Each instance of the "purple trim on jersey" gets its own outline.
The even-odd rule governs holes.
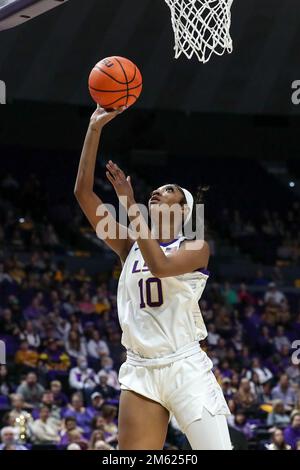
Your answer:
[[[195,272],[200,272],[205,275],[209,276],[210,275],[210,271],[206,270],[208,269],[201,268],[194,271]]]
[[[166,246],[170,245],[176,241],[178,241],[178,239],[175,239],[171,241],[166,243],[160,243],[160,246],[166,247]]]

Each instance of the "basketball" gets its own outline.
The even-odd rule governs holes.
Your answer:
[[[89,79],[89,91],[94,101],[102,107],[108,109],[117,109],[124,106],[128,107],[133,105],[139,97],[141,93],[143,84],[142,81],[142,76],[137,66],[129,60],[123,57],[113,56],[104,59],[97,63],[91,72]]]

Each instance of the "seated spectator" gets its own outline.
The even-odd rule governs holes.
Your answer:
[[[104,435],[104,431],[96,430],[91,434],[91,436],[89,442],[89,450],[94,450],[94,448],[96,441],[102,440],[100,441],[105,441]]]
[[[105,401],[103,398],[103,396],[98,392],[94,392],[91,396],[91,405],[87,407],[87,411],[89,414],[91,418],[91,420],[93,419],[95,415],[97,415],[101,414],[103,405],[104,405]]]
[[[257,400],[255,395],[254,394],[251,390],[251,388],[249,380],[245,378],[243,378],[240,383],[240,385],[238,391],[234,396],[234,401],[235,399],[236,404],[244,409],[247,409],[252,407],[256,404]]]
[[[246,376],[247,379],[251,380],[255,372],[258,376],[260,385],[261,384],[265,384],[263,383],[267,382],[273,378],[273,376],[272,372],[268,368],[261,365],[261,361],[258,357],[254,357],[256,358],[253,358],[251,370],[247,371]]]
[[[82,432],[81,432],[78,429],[70,431],[69,436],[70,443],[68,447],[73,444],[73,445],[76,444],[80,447],[81,450],[88,450],[88,443],[84,437],[83,438]]]
[[[63,412],[63,417],[66,418],[71,416],[75,418],[78,425],[83,431],[84,435],[89,435],[90,431],[91,419],[92,419],[89,413],[83,404],[83,399],[81,393],[74,393],[71,398],[71,402],[68,406]]]
[[[234,429],[244,434],[244,435],[248,440],[252,438],[253,436],[253,431],[251,425],[248,423],[245,412],[241,410],[237,410],[235,414],[230,416],[227,418],[228,422],[229,425]]]
[[[281,352],[284,346],[285,348],[285,346],[289,349],[290,349],[291,343],[287,336],[285,334],[285,329],[283,326],[279,325],[278,327],[277,325],[277,332],[275,337],[274,338],[274,343],[276,348],[278,352]]]
[[[120,386],[117,373],[113,368],[113,361],[110,357],[106,356],[104,356],[101,361],[101,365],[102,367],[98,374],[98,381],[100,381],[100,379],[101,375],[105,373],[108,377],[107,384],[117,390],[120,390]]]
[[[30,437],[31,433],[30,426],[33,420],[31,414],[25,409],[25,405],[23,397],[19,394],[11,394],[11,404],[12,408],[9,414],[9,423],[13,426],[15,430],[15,434],[16,442],[21,443],[25,443]]]
[[[6,366],[4,365],[0,365],[0,395],[5,396],[9,396],[9,394],[13,392],[14,386],[10,380],[8,376],[8,371]]]
[[[284,404],[286,410],[291,410],[294,406],[296,402],[297,396],[295,390],[290,386],[289,379],[287,375],[288,374],[282,374],[280,377],[279,383],[272,390],[272,399],[274,400],[278,399],[282,401]]]
[[[275,400],[273,404],[273,411],[268,415],[267,420],[267,425],[271,427],[272,426],[273,427],[274,426],[278,428],[282,428],[286,426],[290,423],[290,418],[286,413],[283,402],[280,400]]]
[[[38,407],[44,391],[44,387],[38,383],[37,375],[33,372],[29,372],[26,377],[25,382],[20,385],[17,389],[17,394],[20,394],[23,398],[25,402],[33,407]]]
[[[32,439],[35,444],[56,444],[60,441],[59,434],[59,428],[58,424],[56,420],[50,417],[50,413],[48,407],[43,405],[40,410],[39,418],[34,421],[31,426],[32,435]]]
[[[270,444],[266,444],[267,451],[268,450],[291,450],[291,446],[285,442],[283,431],[280,429],[275,429],[272,435],[272,443]]]
[[[1,429],[1,439],[0,450],[26,450],[28,449],[24,446],[16,443],[15,429],[14,428],[10,426],[6,426]]]
[[[68,338],[66,342],[66,350],[69,356],[74,360],[76,360],[81,357],[85,357],[87,354],[86,346],[84,338],[81,338],[78,332],[74,330],[71,330],[68,336]]]
[[[221,382],[223,392],[226,400],[228,401],[228,400],[232,399],[236,392],[236,389],[232,387],[231,379],[228,377],[224,377],[222,380],[222,384]]]
[[[33,349],[29,349],[29,346],[26,340],[25,340],[20,343],[20,345],[19,349],[16,353],[15,358],[15,362],[16,364],[24,367],[28,370],[29,369],[36,368],[39,357],[38,353],[34,350]]]
[[[271,306],[275,306],[279,305],[285,301],[285,296],[282,292],[278,290],[275,283],[271,282],[272,283],[269,283],[267,292],[265,294],[264,299],[265,303],[271,305]]]
[[[63,422],[63,427],[60,433],[60,445],[63,446],[67,446],[70,442],[70,433],[75,430],[82,434],[83,430],[79,427],[77,425],[76,418],[72,416],[68,416],[70,417],[65,418]]]
[[[90,368],[88,368],[87,360],[83,357],[79,357],[77,361],[78,365],[70,370],[69,379],[69,383],[71,388],[77,390],[85,390],[90,391],[94,389],[98,383],[97,377],[94,371]]]
[[[214,324],[213,323],[209,323],[208,326],[208,333],[207,340],[209,345],[212,346],[217,346],[220,336],[217,332],[216,334],[216,328]]]
[[[68,398],[65,393],[62,392],[62,386],[61,382],[57,380],[53,380],[50,384],[50,389],[53,395],[54,403],[57,406],[61,408],[65,407],[68,403]]]
[[[89,341],[87,347],[88,355],[93,358],[96,359],[100,359],[104,356],[109,356],[110,352],[106,342],[102,340],[101,339],[100,334],[97,330],[93,330],[92,337]]]
[[[119,395],[119,391],[109,385],[108,386],[109,375],[103,371],[102,372],[99,376],[99,384],[95,387],[95,392],[99,392],[103,397],[105,400],[109,399],[113,399],[117,396]]]
[[[40,410],[41,407],[46,406],[47,406],[49,411],[49,415],[53,420],[53,422],[57,422],[57,426],[58,426],[62,423],[60,423],[61,419],[61,408],[57,406],[54,402],[54,398],[53,393],[49,390],[45,390],[42,396],[40,407],[38,409],[34,410],[32,414],[35,419],[39,414]]]
[[[45,351],[40,355],[40,359],[42,359],[48,370],[53,371],[58,371],[63,372],[69,370],[71,363],[69,356],[61,345],[59,341],[51,337],[47,342]]]
[[[291,415],[291,422],[290,426],[287,427],[284,432],[284,436],[286,443],[290,445],[291,446],[294,451],[295,451],[297,442],[300,438],[300,411],[295,410],[297,411],[292,412]]]
[[[108,405],[104,405],[102,411],[102,416],[104,420],[104,431],[112,435],[117,435],[118,431],[118,429],[115,421],[117,416],[117,408],[114,406]]]
[[[30,348],[34,348],[35,349],[39,348],[39,347],[41,343],[40,337],[35,326],[34,325],[32,321],[27,321],[24,330],[20,332],[20,333],[19,337],[21,341],[26,341],[28,344]]]
[[[97,288],[96,295],[92,298],[92,302],[94,305],[95,313],[102,314],[108,311],[111,307],[110,303],[107,297],[107,293],[104,288],[101,286]]]
[[[20,334],[20,329],[17,323],[14,318],[12,311],[10,308],[5,308],[2,313],[0,317],[0,329],[1,333],[7,335],[16,337]]]
[[[95,312],[95,306],[92,302],[89,293],[85,293],[83,296],[82,300],[78,302],[78,306],[80,311],[84,314],[91,314]]]
[[[100,441],[96,441],[94,445],[94,449],[92,450],[102,450],[107,451],[114,450],[114,448],[107,443],[102,440],[98,440]]]

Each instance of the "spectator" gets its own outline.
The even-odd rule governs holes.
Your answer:
[[[66,350],[68,354],[73,360],[77,360],[81,357],[85,357],[87,354],[86,346],[85,341],[82,337],[81,339],[80,336],[78,332],[74,330],[71,330],[68,336],[68,338],[66,344]]]
[[[17,393],[23,397],[24,401],[33,407],[38,407],[44,391],[44,388],[38,383],[37,376],[34,372],[29,372],[26,377],[25,382],[20,385],[17,390]]]
[[[271,371],[267,367],[263,367],[259,358],[255,357],[252,362],[252,366],[251,370],[246,373],[246,377],[250,380],[252,379],[254,373],[257,374],[259,381],[260,384],[263,384],[267,382],[273,378],[273,375]]]
[[[13,391],[14,387],[14,386],[9,379],[8,374],[7,367],[4,365],[0,365],[0,395],[7,396]]]
[[[50,389],[53,395],[54,403],[58,407],[62,408],[66,406],[68,402],[68,398],[66,394],[62,392],[62,385],[60,381],[58,380],[53,380],[50,384]]]
[[[120,385],[118,380],[118,376],[117,372],[113,369],[113,361],[110,357],[106,356],[104,356],[101,361],[101,365],[102,367],[98,374],[98,379],[100,382],[100,378],[102,374],[106,374],[108,377],[107,384],[117,390],[120,390]]]
[[[119,394],[118,390],[117,390],[109,385],[108,386],[109,375],[103,371],[102,372],[99,376],[99,385],[96,386],[95,391],[95,392],[99,392],[103,397],[105,400],[110,399],[114,399],[117,395],[118,397]]]
[[[37,352],[33,349],[29,349],[29,346],[26,340],[23,340],[20,344],[19,350],[16,352],[15,359],[15,363],[18,365],[23,366],[23,369],[29,369],[36,368],[39,356]]]
[[[286,443],[290,445],[291,446],[294,451],[295,451],[297,442],[300,438],[300,411],[295,410],[297,411],[292,412],[291,415],[291,422],[290,426],[287,427],[284,432],[284,436]]]
[[[297,396],[293,388],[290,386],[289,381],[287,374],[282,374],[280,377],[279,384],[275,386],[272,390],[272,399],[274,400],[278,399],[282,401],[284,405],[287,410],[291,410],[294,406],[295,405]]]
[[[83,357],[79,357],[77,361],[77,367],[71,368],[69,376],[69,381],[70,387],[76,390],[85,390],[90,391],[94,389],[98,383],[98,380],[96,375],[92,369],[88,367],[87,360]]]
[[[281,400],[275,400],[273,404],[273,408],[272,412],[268,415],[267,421],[267,425],[271,427],[272,426],[278,427],[282,428],[286,426],[290,423],[290,419],[288,415],[287,415],[285,411],[284,404]]]
[[[89,450],[95,450],[95,443],[100,440],[103,441],[105,441],[104,435],[104,431],[98,430],[94,430],[92,434],[89,441]]]
[[[252,391],[251,393],[251,388],[249,380],[247,378],[243,378],[240,383],[240,386],[237,393],[235,394],[234,399],[237,405],[243,408],[244,409],[251,408],[255,405],[257,400],[255,396]]]
[[[253,436],[253,431],[250,424],[248,423],[245,412],[244,413],[241,409],[240,411],[237,411],[235,415],[232,415],[228,417],[228,424],[234,429],[244,434],[244,435],[248,440],[252,438]]]
[[[31,426],[32,435],[32,439],[35,443],[40,445],[45,444],[57,444],[59,441],[59,428],[57,424],[57,421],[50,417],[50,415],[48,407],[43,405],[40,410],[40,415],[39,419],[35,420]]]
[[[84,431],[79,427],[77,425],[76,418],[72,416],[68,416],[70,417],[65,418],[63,424],[63,428],[60,434],[61,439],[60,440],[60,445],[63,446],[67,446],[70,442],[70,433],[75,430],[78,431],[81,435]]]
[[[71,400],[71,404],[64,410],[63,415],[64,418],[71,417],[75,418],[78,425],[83,431],[84,435],[88,436],[90,432],[91,417],[87,410],[83,405],[83,401],[81,393],[74,393]]]
[[[92,338],[89,341],[87,347],[88,355],[93,358],[96,359],[100,359],[104,356],[109,356],[110,352],[106,342],[100,339],[100,335],[98,331],[94,330],[92,334]]]
[[[208,326],[208,333],[207,340],[209,345],[212,346],[217,346],[218,342],[219,342],[220,336],[217,332],[216,334],[216,328],[214,324],[213,323],[209,323]]]
[[[25,443],[30,437],[31,433],[30,430],[30,426],[33,420],[31,414],[25,410],[25,406],[23,397],[19,394],[11,394],[11,400],[12,408],[9,414],[10,425],[14,426],[15,432],[15,438],[18,443]]]
[[[94,392],[91,396],[91,406],[87,407],[87,412],[89,413],[91,420],[93,419],[95,415],[99,415],[101,413],[103,405],[104,405],[105,401],[103,398],[103,396],[98,392]]]
[[[26,324],[24,331],[20,333],[19,337],[21,341],[26,341],[30,348],[34,348],[35,349],[39,348],[41,342],[39,334],[38,334],[35,326],[34,326],[32,321],[27,321]]]
[[[15,429],[10,426],[6,426],[8,427],[3,427],[1,430],[1,439],[0,450],[26,450],[28,449],[24,446],[16,443]]]
[[[272,306],[277,306],[284,302],[285,300],[285,296],[282,292],[278,290],[275,283],[271,282],[268,286],[268,289],[264,297],[264,300],[266,304],[270,304]]]
[[[289,350],[291,345],[289,338],[285,335],[285,329],[283,326],[279,325],[277,328],[277,333],[275,337],[274,338],[274,343],[276,348],[278,352],[281,352],[282,350],[285,346],[288,347]]]
[[[266,445],[267,450],[291,450],[291,446],[285,442],[283,431],[280,429],[275,429],[272,435],[272,443]]]

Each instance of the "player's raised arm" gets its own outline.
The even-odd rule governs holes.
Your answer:
[[[101,199],[94,193],[94,174],[98,148],[103,127],[125,109],[124,107],[117,111],[109,112],[98,106],[96,111],[92,115],[86,136],[82,152],[76,181],[74,191],[77,200],[81,208],[89,221],[95,230],[98,224],[101,220],[101,217],[96,215],[98,207],[104,204]],[[103,239],[108,246],[119,255],[122,260],[125,260],[132,244],[131,238],[120,239],[120,230],[125,230],[115,220],[107,209],[105,216],[109,218],[109,224],[116,224],[116,238],[107,238],[103,233]],[[101,238],[101,233],[98,228],[97,233]]]

